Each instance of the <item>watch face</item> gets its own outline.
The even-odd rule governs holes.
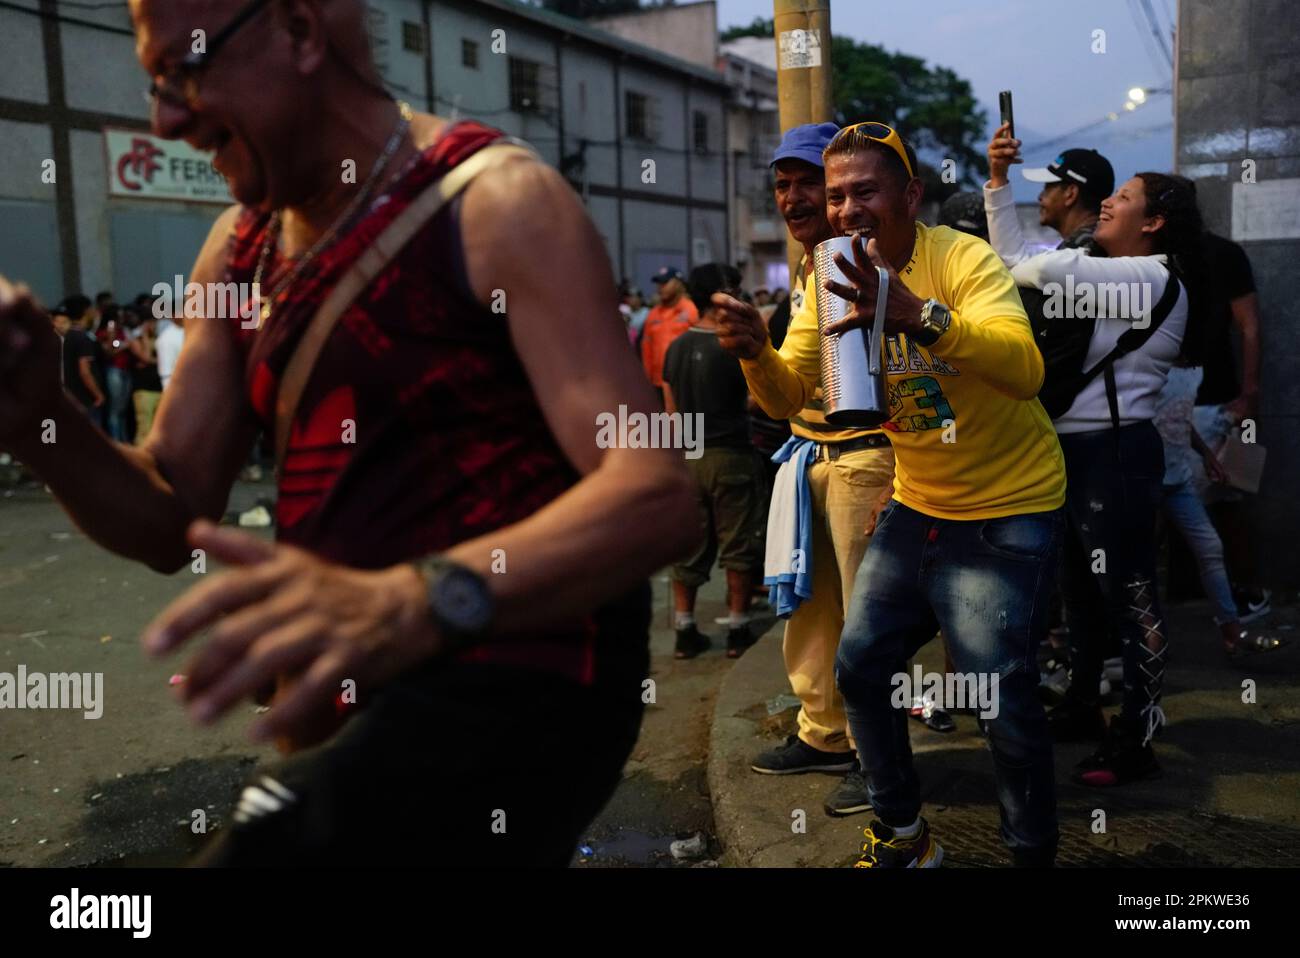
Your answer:
[[[937,334],[941,334],[947,330],[950,324],[950,313],[946,306],[933,301],[928,307],[925,317],[925,325]]]
[[[434,584],[431,590],[432,605],[437,616],[458,632],[473,634],[485,630],[491,618],[491,603],[485,587],[476,575],[463,570],[451,569],[443,573]]]

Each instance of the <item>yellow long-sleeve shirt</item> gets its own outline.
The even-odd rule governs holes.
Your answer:
[[[1036,397],[1044,375],[1043,362],[1010,274],[987,243],[952,229],[918,225],[913,259],[901,273],[902,282],[922,300],[933,298],[952,310],[951,327],[932,348],[922,347],[899,334],[885,338],[890,418],[883,426],[896,455],[895,499],[932,517],[969,520],[1052,510],[1064,503],[1065,475],[1062,453],[1050,419]],[[810,277],[799,313],[793,318],[779,355],[769,343],[756,359],[741,362],[752,393],[770,417],[787,418],[805,407],[820,381],[817,283]]]

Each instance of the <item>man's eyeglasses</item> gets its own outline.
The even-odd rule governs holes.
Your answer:
[[[859,136],[882,144],[890,148],[899,156],[910,178],[915,178],[916,174],[908,157],[906,148],[901,138],[893,128],[878,122],[863,122],[846,127],[838,132],[827,146],[828,151],[838,143],[853,136]]]
[[[270,0],[251,0],[232,20],[209,40],[203,52],[189,52],[170,73],[155,77],[143,95],[152,108],[161,100],[182,108],[190,108],[197,102],[199,77],[225,43],[267,5]]]

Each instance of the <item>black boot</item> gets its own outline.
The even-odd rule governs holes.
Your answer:
[[[1125,784],[1158,773],[1160,769],[1149,741],[1144,742],[1142,727],[1132,725],[1119,716],[1113,716],[1105,740],[1095,753],[1076,766],[1075,779],[1081,784],[1096,787],[1106,787]]]
[[[676,630],[675,659],[686,659],[693,658],[711,647],[711,643],[708,637],[699,632],[696,625],[692,624],[686,628]]]

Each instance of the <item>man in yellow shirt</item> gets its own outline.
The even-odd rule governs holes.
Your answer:
[[[950,687],[977,698],[948,705],[977,705],[993,753],[1005,839],[1020,866],[1051,865],[1058,840],[1051,741],[1037,694],[1036,647],[1042,633],[1062,532],[1065,473],[1052,422],[1036,398],[1044,366],[1010,275],[987,243],[943,227],[929,228],[916,222],[923,192],[913,152],[890,127],[870,122],[843,130],[825,150],[827,213],[834,235],[855,235],[855,264],[836,258],[852,286],[823,280],[820,295],[838,294],[856,304],[845,319],[824,331],[833,334],[873,322],[878,265],[890,272],[885,351],[890,419],[884,424],[896,456],[894,487],[856,578],[835,667],[877,820],[868,825],[861,866],[933,867],[943,856],[920,812],[920,793],[906,732],[911,683],[903,664],[941,627],[959,675]],[[723,318],[722,342],[740,354],[753,395],[771,416],[787,415],[811,397],[819,375],[816,333],[793,325],[779,356],[734,306]]]

